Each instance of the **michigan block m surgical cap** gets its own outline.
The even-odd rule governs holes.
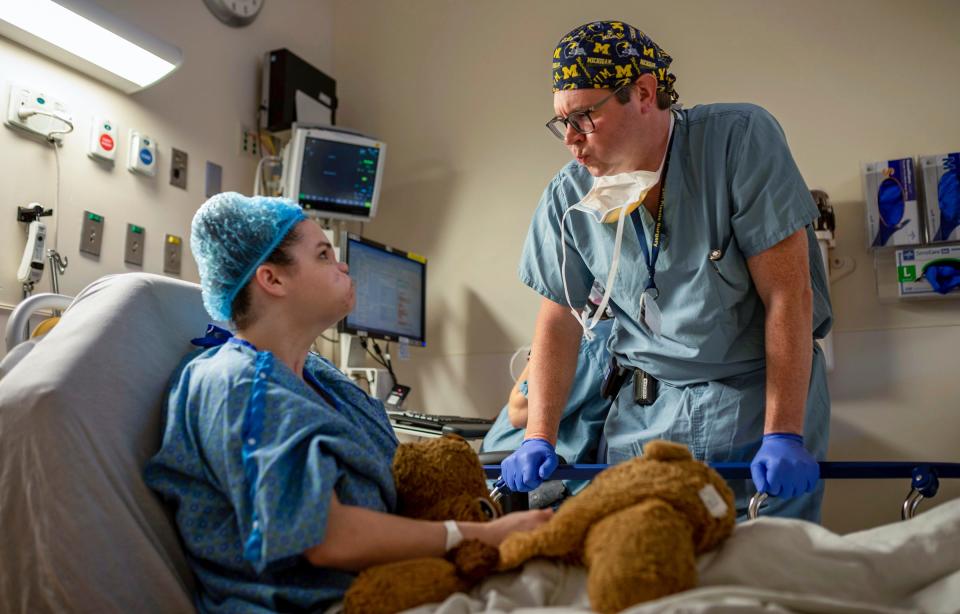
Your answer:
[[[651,73],[656,77],[658,85],[657,90],[669,94],[672,102],[676,102],[679,96],[673,88],[676,77],[668,71],[673,58],[641,31],[621,21],[596,21],[577,27],[561,39],[554,51],[552,67],[553,92],[565,90],[589,88],[605,88],[612,89],[634,81],[644,73]]]
[[[238,293],[251,278],[259,265],[263,263],[295,225],[306,218],[300,206],[287,199],[267,197],[247,197],[234,192],[227,192],[213,196],[202,205],[193,218],[191,229],[191,249],[198,266],[204,306],[212,318],[219,321],[229,321],[232,316],[232,304]]]

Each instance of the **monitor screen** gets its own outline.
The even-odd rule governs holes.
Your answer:
[[[367,137],[329,129],[309,129],[296,127],[284,159],[284,194],[300,203],[308,215],[326,218],[368,221],[375,215],[380,189],[386,144]]]
[[[356,303],[354,308],[340,324],[340,332],[363,335],[391,341],[405,340],[414,345],[425,346],[426,259],[419,255],[395,249],[352,234],[346,234],[342,246],[343,260],[349,265],[349,273],[356,286]]]

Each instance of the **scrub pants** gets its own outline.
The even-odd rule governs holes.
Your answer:
[[[765,368],[753,372],[720,380],[679,387],[658,382],[658,399],[650,406],[641,406],[634,404],[632,380],[625,384],[611,409],[604,427],[604,440],[600,458],[605,454],[607,463],[615,464],[643,454],[644,444],[657,438],[686,444],[695,458],[709,462],[751,462],[760,446],[763,437],[765,393]],[[819,344],[815,342],[804,424],[804,445],[818,461],[824,460],[828,448],[830,407],[824,358]],[[786,500],[770,497],[760,515],[797,518],[819,523],[824,484],[822,479],[813,492]],[[752,480],[728,480],[735,495],[738,521],[746,518],[750,498],[756,491]]]

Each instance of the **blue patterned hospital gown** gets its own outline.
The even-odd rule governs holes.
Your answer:
[[[355,576],[339,570],[312,567],[301,553],[323,541],[332,493],[343,503],[389,513],[395,509],[396,495],[390,466],[398,444],[380,403],[370,398],[327,362],[311,353],[304,367],[305,382],[272,355],[236,338],[191,356],[174,374],[167,404],[167,419],[161,449],[146,467],[146,483],[172,505],[191,565],[199,581],[198,608],[204,612],[314,611],[340,600]]]

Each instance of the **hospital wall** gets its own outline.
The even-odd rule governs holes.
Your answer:
[[[240,153],[241,126],[253,126],[259,97],[259,69],[262,56],[268,50],[286,47],[325,71],[332,71],[331,10],[327,2],[312,0],[286,0],[269,3],[255,24],[238,30],[219,23],[200,0],[171,0],[167,2],[97,0],[100,6],[183,50],[183,65],[167,79],[130,96],[0,37],[0,106],[5,118],[10,82],[38,88],[67,103],[77,129],[65,137],[61,149],[60,203],[55,205],[56,163],[51,146],[0,126],[0,331],[5,325],[10,306],[21,300],[21,289],[15,278],[26,237],[26,225],[15,222],[17,207],[35,201],[56,210],[54,218],[48,218],[48,242],[70,260],[60,284],[62,293],[73,295],[101,275],[134,271],[163,274],[162,248],[165,233],[184,238],[181,279],[199,280],[188,246],[190,219],[205,197],[205,167],[208,160],[222,166],[222,189],[252,193],[256,158]],[[86,157],[93,114],[108,116],[119,126],[119,157],[112,168]],[[157,177],[137,176],[125,169],[131,127],[152,136],[159,144]],[[99,260],[79,252],[81,217],[86,210],[105,216],[104,237]],[[143,267],[124,264],[124,238],[128,222],[146,228]],[[171,146],[189,153],[187,190],[169,185]],[[49,269],[35,291],[51,291]]]
[[[334,66],[343,102],[343,123],[377,135],[389,143],[386,181],[378,216],[365,230],[373,238],[429,257],[428,347],[414,348],[397,369],[401,381],[415,386],[409,405],[432,412],[493,416],[505,402],[511,382],[507,366],[512,351],[529,342],[540,298],[518,281],[516,271],[527,228],[542,189],[569,155],[542,125],[553,113],[549,82],[549,58],[557,38],[575,25],[596,18],[621,18],[645,30],[674,57],[677,87],[684,105],[745,100],[765,106],[780,120],[808,187],[826,190],[837,210],[838,226],[835,256],[853,258],[857,270],[833,284],[836,369],[829,375],[833,408],[830,460],[936,460],[960,462],[960,389],[956,352],[960,338],[960,301],[908,303],[878,298],[873,254],[867,251],[859,170],[860,161],[953,151],[960,147],[960,126],[956,113],[960,82],[954,76],[960,56],[960,16],[953,2],[846,1],[768,2],[764,0],[644,2],[622,0],[592,3],[568,0],[412,1],[334,0]],[[897,519],[907,482],[830,482],[824,507],[827,526],[844,532]],[[960,495],[959,485],[945,483],[938,501]]]

